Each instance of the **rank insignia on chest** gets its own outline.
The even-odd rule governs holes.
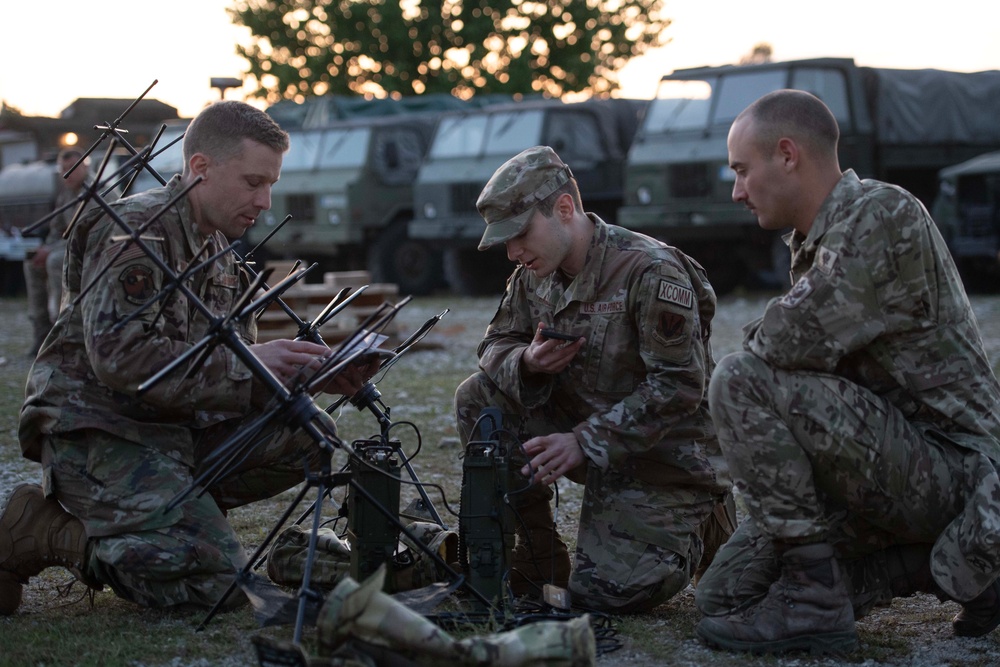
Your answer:
[[[682,286],[665,280],[661,280],[659,285],[657,297],[659,300],[677,305],[686,308],[692,308],[694,301],[694,294],[692,290]]]

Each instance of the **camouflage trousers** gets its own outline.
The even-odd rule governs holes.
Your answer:
[[[720,499],[708,489],[662,487],[643,482],[611,470],[603,471],[594,464],[587,464],[585,474],[572,474],[573,479],[585,485],[569,587],[574,603],[585,608],[623,613],[645,611],[665,601],[687,586],[703,554],[703,533]],[[500,408],[504,431],[521,443],[533,437],[571,430],[584,416],[566,414],[550,405],[538,410],[528,410],[511,402],[484,373],[477,373],[462,383],[455,393],[457,424],[463,446],[468,442],[481,410],[488,406]],[[521,494],[521,502],[549,502],[553,494],[551,487],[533,486],[529,493]],[[515,510],[526,511],[526,507],[515,499]],[[522,453],[519,458],[518,469],[526,460]]]
[[[168,503],[191,486],[200,472],[162,453],[99,430],[90,429],[47,436],[43,448],[43,485],[47,495],[56,497],[68,511],[82,521],[88,534],[87,574],[110,587],[120,597],[151,608],[181,605],[212,606],[219,600],[248,559],[224,511],[269,497],[302,482],[306,465],[315,471],[319,461],[319,450],[305,434],[275,425],[243,459],[205,494],[197,487],[169,511]],[[200,463],[239,426],[231,422],[201,432],[196,443],[196,461]],[[229,607],[246,601],[238,589],[227,600]]]
[[[33,345],[39,345],[52,327],[53,319],[49,312],[48,299],[48,276],[45,266],[38,267],[33,264],[32,258],[24,259],[23,268],[27,298],[27,309],[29,320],[32,326]]]
[[[721,360],[710,382],[710,406],[721,446],[738,487],[743,492],[750,517],[723,548],[699,584],[696,599],[702,612],[711,615],[728,613],[763,595],[780,570],[772,543],[831,542],[854,591],[855,604],[862,611],[893,596],[888,579],[881,574],[887,552],[903,547],[929,552],[932,580],[952,598],[961,601],[972,599],[994,579],[1000,566],[1000,482],[995,465],[984,455],[958,446],[931,425],[909,421],[888,401],[843,378],[822,373],[786,371],[772,367],[750,353],[735,353]]]

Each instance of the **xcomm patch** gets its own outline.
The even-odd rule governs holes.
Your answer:
[[[674,304],[686,308],[692,308],[695,299],[693,291],[689,288],[664,280],[660,280],[657,296],[659,300]]]

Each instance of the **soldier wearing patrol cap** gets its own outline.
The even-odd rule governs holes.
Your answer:
[[[751,652],[850,651],[858,644],[854,619],[895,597],[926,591],[963,604],[952,625],[958,636],[984,636],[1000,624],[1000,387],[984,350],[978,326],[952,258],[933,220],[915,197],[897,187],[841,171],[837,157],[838,127],[834,115],[815,95],[785,89],[761,97],[735,119],[728,137],[729,162],[735,173],[733,200],[747,205],[764,229],[791,228],[793,288],[767,305],[762,317],[744,328],[744,350],[721,359],[709,386],[710,404],[723,452],[746,500],[749,516],[720,552],[696,591],[696,603],[705,616],[696,627],[699,635],[714,646]]]
[[[570,170],[549,146],[537,146],[512,157],[495,172],[476,203],[486,223],[480,250],[504,243],[509,259],[517,264],[479,350],[479,371],[458,386],[455,400],[459,433],[466,444],[483,407],[499,407],[505,431],[513,432],[523,445],[521,466],[524,488],[511,492],[517,536],[510,579],[515,595],[533,595],[548,581],[569,588],[574,603],[606,611],[637,612],[651,608],[682,590],[732,530],[730,484],[721,463],[704,393],[714,364],[709,339],[717,299],[702,267],[678,250],[651,238],[610,224],[583,210],[580,193]],[[550,507],[553,482],[565,476],[585,485],[576,550],[571,559],[555,528]],[[542,335],[549,327],[570,338],[563,340]]]

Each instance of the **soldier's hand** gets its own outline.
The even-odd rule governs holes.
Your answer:
[[[331,351],[326,346],[305,341],[297,341],[280,339],[250,346],[251,350],[266,367],[286,386],[291,386],[297,381],[310,377],[320,366],[323,360]]]
[[[557,374],[566,368],[586,341],[582,337],[573,342],[557,339],[552,339],[542,336],[541,332],[545,325],[539,322],[534,337],[522,356],[522,364],[528,373]]]
[[[309,391],[313,393],[319,392],[352,396],[357,393],[372,376],[377,372],[380,365],[380,357],[375,354],[360,355],[360,356],[344,369],[329,377],[321,377],[309,386]]]
[[[582,465],[587,460],[574,433],[557,433],[544,436],[535,437],[524,443],[523,447],[527,455],[531,457],[528,464],[521,469],[522,474],[529,476],[533,474],[534,482],[547,485],[551,484],[574,469]]]

